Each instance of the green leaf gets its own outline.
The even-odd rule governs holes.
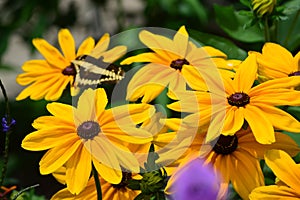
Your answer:
[[[201,44],[211,46],[218,49],[222,51],[231,59],[238,59],[242,60],[246,58],[247,56],[247,52],[244,50],[235,45],[233,42],[222,37],[206,33],[201,32],[194,30],[189,30],[190,36],[195,40],[201,43]]]
[[[214,5],[214,8],[216,17],[216,21],[219,26],[231,37],[239,41],[251,43],[256,42],[260,42],[264,41],[264,35],[263,30],[261,30],[258,26],[258,25],[253,26],[245,30],[244,27],[243,29],[244,24],[248,23],[252,18],[248,16],[243,15],[239,15],[238,11],[235,11],[233,7],[231,6],[224,6]]]
[[[240,0],[240,3],[249,8],[251,8],[251,4],[249,0]]]
[[[284,8],[283,13],[287,15],[289,15],[293,14],[299,10],[300,8],[300,4],[299,0],[291,0],[289,1],[285,1],[281,6],[285,7]]]

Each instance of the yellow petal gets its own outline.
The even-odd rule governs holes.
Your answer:
[[[102,54],[105,50],[106,51],[109,45],[110,41],[110,35],[107,33],[105,33],[100,39],[97,43],[94,49],[91,51],[90,56],[94,57],[95,58],[99,58]]]
[[[104,164],[100,163],[96,161],[93,161],[93,165],[94,164],[96,169],[102,178],[108,182],[112,184],[117,184],[121,182],[122,178],[122,174],[121,169],[118,170],[110,167]]]
[[[111,63],[115,61],[124,55],[125,55],[126,51],[127,51],[127,47],[125,46],[117,46],[113,48],[102,53],[102,54],[100,55],[104,57],[103,61],[109,63]]]
[[[257,141],[258,142],[262,144],[271,144],[271,143],[275,142],[275,138],[273,126],[270,120],[266,116],[264,111],[263,111],[257,107],[248,104],[245,110],[244,109],[244,114],[245,118],[249,125]]]
[[[206,85],[205,79],[204,78],[200,72],[197,68],[193,66],[185,65],[182,69],[181,73],[187,82],[190,87],[195,90],[200,91],[207,91],[208,89],[208,87]]]
[[[186,54],[186,52],[188,45],[189,36],[185,28],[185,26],[181,26],[173,38],[176,51],[176,54],[178,51],[178,55],[182,55],[184,58]]]
[[[66,164],[66,181],[68,190],[73,194],[79,194],[87,185],[88,180],[91,173],[92,165],[92,161],[90,153],[81,145],[73,155],[68,161]]]
[[[94,47],[95,46],[95,42],[93,38],[91,37],[86,38],[83,42],[82,42],[77,51],[77,53],[76,57],[83,55],[85,55],[90,54],[90,53]]]
[[[175,48],[174,43],[172,40],[164,36],[151,33],[151,32],[144,30],[143,30],[139,33],[139,37],[140,39],[146,46],[154,51],[162,57],[167,57],[165,58],[171,61],[174,60],[174,53],[178,58],[181,57],[183,58],[186,55],[178,55],[178,53]]]
[[[286,134],[278,132],[275,132],[275,136],[276,142],[273,143],[268,145],[257,143],[252,133],[250,131],[250,134],[246,134],[239,137],[239,148],[244,149],[249,152],[255,152],[255,154],[259,159],[263,159],[264,155],[264,154],[267,150],[274,149],[280,149],[285,151],[291,155],[292,156],[296,156],[299,152],[299,148],[297,144],[291,137]]]
[[[22,148],[33,151],[40,151],[52,148],[63,144],[67,141],[71,141],[78,138],[76,133],[72,130],[67,129],[63,126],[55,126],[57,127],[49,128],[50,129],[36,131],[31,133],[24,138],[22,142]]]
[[[251,103],[255,104],[260,103],[262,103],[272,105],[277,105],[275,106],[281,105],[285,105],[296,106],[300,105],[300,91],[298,91],[290,89],[284,89],[279,88],[275,89],[269,89],[263,90],[259,92],[259,95],[255,96],[251,96]],[[252,93],[249,94],[252,95]]]
[[[77,127],[84,122],[89,121],[95,121],[96,119],[96,90],[90,88],[86,90],[85,90],[79,98],[77,105],[77,109],[74,109],[74,118],[76,126]],[[98,89],[99,93],[97,93],[98,94],[105,95],[101,97],[106,97],[104,90],[105,89]],[[107,102],[107,99],[104,98],[104,104],[108,103]]]
[[[264,111],[264,114],[273,125],[276,128],[280,130],[285,130],[291,132],[299,133],[300,131],[300,122],[293,117],[293,116],[286,112],[278,108],[264,104],[255,104],[258,106]]]
[[[210,46],[206,46],[202,47],[208,54],[209,55],[212,57],[217,57],[226,59],[227,57],[227,55],[218,49],[215,48]]]
[[[67,118],[69,122],[70,121],[73,119],[73,107],[70,105],[54,102],[52,103],[48,103],[47,106],[46,105],[48,111],[54,116],[59,119],[66,120]]]
[[[75,46],[75,42],[73,37],[68,29],[61,29],[58,34],[58,40],[62,51],[66,59],[70,61],[74,59],[75,59],[75,53],[76,51]]]
[[[232,154],[231,159],[232,165],[230,165],[234,168],[229,169],[234,173],[231,173],[231,182],[234,188],[237,192],[242,198],[243,199],[248,199],[248,196],[254,188],[265,185],[264,184],[264,177],[262,171],[260,167],[259,161],[246,151],[240,152],[242,151],[236,151]]]
[[[40,173],[43,174],[49,174],[55,171],[64,165],[68,160],[76,151],[82,144],[81,141],[77,140],[68,142],[63,145],[58,146],[47,151],[46,153],[42,158],[39,164],[40,164]]]
[[[293,77],[280,78],[272,80],[267,81],[260,84],[252,88],[251,89],[248,94],[251,96],[255,96],[260,94],[261,93],[266,90],[272,89],[285,88],[289,88],[297,86],[300,84],[300,76],[291,76]]]
[[[37,49],[52,66],[57,68],[59,69],[63,69],[69,65],[71,60],[68,60],[62,56],[62,54],[53,46],[49,44],[46,40],[37,38],[32,40],[33,44]]]
[[[291,53],[283,47],[278,44],[269,42],[264,45],[262,51],[262,58],[257,61],[264,66],[271,67],[279,71],[286,72],[287,74],[292,72],[296,70],[297,69],[293,67],[292,63],[293,57]]]
[[[240,130],[243,124],[244,124],[244,120],[245,116],[244,115],[245,109],[242,107],[237,108],[236,106],[232,106],[229,110],[226,111],[226,116],[224,122],[223,131],[222,129],[222,134],[227,135],[231,135],[235,134],[238,130]]]
[[[281,150],[277,150],[273,149],[266,152],[265,157],[266,164],[271,168],[274,173],[279,179],[292,188],[296,191],[300,191],[300,185],[299,187],[300,177],[300,170],[298,166],[290,156],[285,152]]]
[[[59,169],[52,173],[53,177],[60,183],[65,185],[66,183],[66,167],[64,166],[62,167],[59,168]]]
[[[267,186],[259,187],[253,190],[249,196],[250,200],[264,200],[268,199],[287,200],[299,200],[299,194],[294,190],[288,187],[284,186],[270,185],[271,186]]]
[[[248,93],[248,92],[252,86],[256,78],[257,74],[257,68],[256,55],[252,54],[250,54],[239,66],[239,67],[235,75],[233,82],[235,89],[236,92],[241,92]]]
[[[135,56],[130,57],[123,60],[120,64],[123,65],[128,65],[133,63],[134,62],[149,62],[156,63],[165,64],[166,61],[158,55],[154,53],[150,52],[146,52],[148,53],[142,53]]]

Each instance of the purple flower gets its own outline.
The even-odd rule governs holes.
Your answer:
[[[177,174],[176,180],[174,184],[174,200],[216,200],[218,195],[219,189],[219,184],[220,180],[219,180],[211,167],[207,165],[203,167],[203,162],[199,159],[194,159],[187,164],[178,171],[176,172]]]
[[[2,131],[5,132],[9,131],[13,125],[14,126],[16,123],[17,122],[13,119],[12,118],[9,124],[6,117],[3,117],[2,120]]]

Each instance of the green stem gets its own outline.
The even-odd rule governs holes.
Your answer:
[[[5,134],[5,146],[3,158],[3,166],[1,172],[0,182],[0,186],[4,185],[3,184],[7,169],[8,160],[9,146],[9,137],[12,131],[10,130],[8,130]],[[5,88],[0,78],[0,85],[4,98],[6,106],[5,116],[7,121],[7,124],[10,124],[11,122],[9,106],[8,99]]]
[[[268,17],[265,17],[264,20],[264,30],[265,38],[265,42],[269,42],[270,40],[270,33],[268,21]]]
[[[102,200],[102,195],[101,186],[97,170],[96,169],[94,166],[95,165],[92,165],[92,169],[93,175],[95,182],[97,193],[97,200]]]
[[[295,18],[294,18],[292,23],[289,29],[287,36],[284,41],[284,46],[287,46],[288,44],[288,42],[293,31],[295,27],[297,22],[297,18],[298,18],[300,14],[300,10],[298,10],[296,15]]]

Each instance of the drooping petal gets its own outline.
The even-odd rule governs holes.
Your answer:
[[[245,110],[244,108],[244,114],[245,118],[249,125],[257,141],[262,144],[270,144],[274,142],[275,142],[275,138],[273,126],[271,122],[267,117],[263,111],[257,107],[248,104],[246,108]]]
[[[234,188],[237,192],[242,198],[243,199],[248,199],[248,196],[254,188],[265,185],[264,184],[264,177],[259,163],[257,159],[247,152],[246,151],[240,152],[241,151],[236,151],[232,154],[231,159],[232,165],[230,165],[234,168],[229,169],[232,171],[231,176],[231,182]]]
[[[70,77],[67,77],[63,80],[58,81],[54,82],[55,80],[56,79],[52,79],[51,82],[53,82],[52,86],[50,88],[49,86],[49,90],[45,95],[44,99],[48,101],[52,100],[56,100],[59,99],[63,92],[66,88],[69,83],[73,80],[73,77],[69,76]],[[45,83],[44,88],[46,85]],[[38,98],[39,99],[43,97]]]
[[[76,56],[75,55],[76,51],[75,47],[75,43],[74,39],[72,35],[68,29],[61,29],[58,34],[58,38],[59,44],[63,53],[65,58],[69,61],[74,60]]]
[[[288,113],[276,107],[271,106],[264,104],[255,104],[260,107],[260,109],[264,111],[264,114],[269,120],[273,125],[276,128],[281,130],[285,130],[291,132],[300,133],[300,122],[291,115]]]
[[[264,158],[264,154],[267,150],[274,149],[280,149],[285,151],[291,155],[292,156],[296,156],[299,152],[299,148],[297,144],[291,137],[286,134],[278,132],[275,132],[275,136],[276,142],[267,145],[265,144],[261,144],[257,142],[256,141],[252,133],[243,135],[238,138],[239,144],[239,148],[243,149],[253,154],[253,156],[260,158],[258,159],[262,159]]]
[[[78,140],[71,140],[62,145],[55,147],[47,151],[46,153],[42,158],[39,164],[40,164],[40,173],[43,174],[49,174],[55,171],[65,164],[69,159],[76,151],[82,143]]]
[[[121,170],[119,161],[118,160],[116,153],[110,148],[112,144],[109,140],[102,136],[103,137],[100,137],[96,136],[92,142],[88,143],[84,143],[85,148],[92,154],[93,158],[93,162],[96,162],[96,160],[101,163],[101,164],[106,166],[106,168],[111,168],[116,171],[120,171]],[[105,177],[102,176],[103,172],[98,171],[104,179]],[[115,180],[116,177],[111,177]],[[109,181],[109,180],[110,179],[106,180]]]
[[[66,181],[68,190],[73,194],[79,194],[87,185],[89,179],[90,173],[91,175],[92,163],[91,154],[81,145],[74,154],[68,161],[66,164]]]
[[[235,106],[231,106],[226,112],[226,116],[224,122],[223,131],[222,129],[222,134],[227,135],[232,135],[242,128],[241,127],[244,123],[245,115],[244,117],[245,109],[242,107],[238,108]]]
[[[93,163],[96,169],[101,177],[108,182],[112,184],[117,184],[121,182],[122,178],[122,172],[120,167],[119,169],[111,168],[111,167],[101,163],[95,160]]]
[[[300,177],[300,172],[299,167],[291,157],[285,152],[281,150],[279,150],[274,149],[266,152],[265,157],[266,164],[271,168],[274,173],[279,179],[292,188],[296,191],[300,191],[300,185],[299,187]]]

